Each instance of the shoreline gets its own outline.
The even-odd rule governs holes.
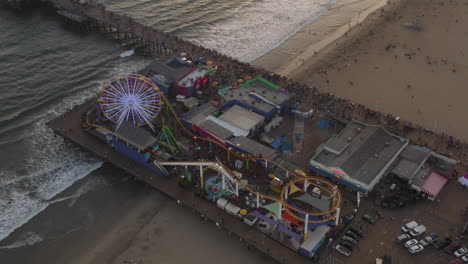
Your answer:
[[[316,19],[305,25],[288,39],[272,50],[256,59],[251,64],[256,66],[283,76],[287,76],[292,72],[302,66],[302,62],[309,59],[334,42],[346,34],[346,32],[361,23],[381,8],[385,7],[389,4],[388,0],[341,0],[330,7]]]

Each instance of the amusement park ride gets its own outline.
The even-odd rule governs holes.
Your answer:
[[[132,74],[127,76],[120,76],[105,84],[101,91],[97,93],[99,107],[90,110],[86,116],[86,125],[91,128],[98,128],[106,133],[107,138],[112,137],[119,126],[124,122],[129,122],[139,129],[144,129],[154,136],[155,140],[152,146],[138,151],[148,156],[146,162],[157,167],[184,168],[188,177],[189,172],[188,168],[196,168],[190,175],[190,180],[196,178],[200,182],[197,192],[203,192],[214,202],[219,199],[224,198],[238,204],[239,211],[237,217],[244,217],[249,213],[263,207],[275,212],[274,216],[279,222],[283,222],[285,216],[292,222],[299,225],[300,233],[303,241],[307,239],[309,230],[322,225],[337,226],[340,212],[341,196],[337,186],[321,178],[308,176],[301,170],[290,171],[275,160],[267,159],[257,154],[249,154],[238,152],[215,140],[195,134],[192,130],[183,124],[172,104],[153,81],[141,75]],[[270,185],[266,181],[260,182],[247,173],[238,173],[237,163],[246,165],[264,173],[267,179],[271,169],[282,169],[286,175],[286,180],[279,180],[276,186],[278,192],[264,191],[259,185]],[[181,131],[176,135],[188,135],[192,150],[200,150],[202,143],[209,144],[209,151],[200,151],[202,156],[212,151],[214,145],[226,154],[227,159],[221,161],[217,155],[215,160],[206,160],[209,155],[195,160],[189,160],[194,155],[186,155],[172,131]],[[297,202],[300,197],[307,196],[309,200],[319,198],[309,198],[318,192],[329,201],[329,207],[322,210]],[[153,150],[163,148],[177,159],[173,160],[164,159]],[[177,125],[171,127],[157,118],[161,114],[165,114],[165,119],[173,119]],[[99,121],[91,121],[92,117],[97,116],[96,110],[101,112],[104,117],[111,122]],[[207,169],[216,172],[216,177],[207,177]],[[239,201],[242,196],[250,200],[243,203]],[[232,166],[233,161],[237,161],[236,166]]]

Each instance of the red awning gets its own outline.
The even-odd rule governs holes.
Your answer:
[[[289,221],[297,226],[301,226],[300,225],[297,219],[296,219],[292,216],[286,211],[283,214],[283,219],[285,219]]]
[[[439,173],[432,172],[431,174],[422,187],[421,190],[426,193],[433,197],[436,197],[447,182],[446,178],[438,174]]]

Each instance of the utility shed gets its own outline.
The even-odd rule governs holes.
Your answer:
[[[228,141],[228,142],[232,147],[243,150],[251,154],[261,154],[263,158],[270,159],[272,159],[276,157],[277,152],[273,149],[263,145],[246,137],[241,136],[239,137],[235,137]]]
[[[127,143],[141,151],[145,150],[147,148],[152,146],[156,143],[157,139],[151,135],[151,133],[144,129],[136,126],[129,122],[124,121],[118,127],[114,133],[115,136],[122,141]]]

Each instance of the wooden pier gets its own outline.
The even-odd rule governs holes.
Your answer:
[[[236,218],[219,209],[215,204],[204,199],[198,196],[193,192],[182,188],[178,184],[176,179],[167,179],[156,174],[146,167],[130,159],[114,150],[103,141],[85,131],[82,127],[82,119],[86,112],[96,105],[96,99],[92,99],[87,102],[74,108],[61,116],[51,121],[47,124],[54,132],[54,133],[92,153],[101,159],[132,174],[136,179],[153,187],[168,196],[174,199],[183,206],[187,207],[203,216],[208,220],[216,224],[230,235],[237,237],[241,242],[246,244],[247,249],[256,249],[265,254],[265,255],[279,263],[292,263],[296,264],[307,263],[311,263],[311,259],[300,256],[297,252],[290,249],[279,242],[259,231],[245,224],[242,219]]]

